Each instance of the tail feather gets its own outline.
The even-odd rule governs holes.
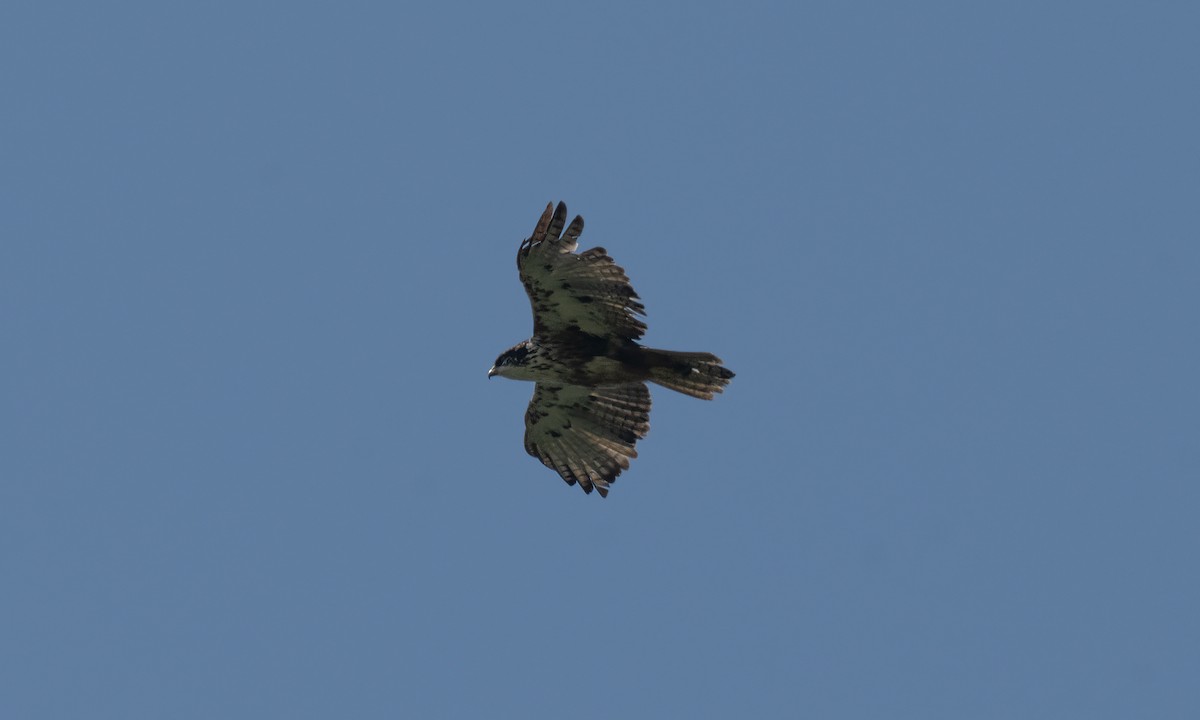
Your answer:
[[[697,352],[681,352],[643,348],[644,357],[649,368],[648,380],[655,383],[678,392],[702,399],[711,400],[715,393],[720,393],[736,374],[721,365],[721,359],[711,353]]]

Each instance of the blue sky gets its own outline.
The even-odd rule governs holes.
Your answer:
[[[1200,714],[1197,444],[1200,160],[1199,13],[1186,3],[752,3],[744,4],[8,3],[1,12],[0,228],[0,716],[15,718],[513,717],[1192,718]],[[649,311],[648,345],[719,353],[739,377],[710,404],[655,389],[651,433],[607,500],[582,495],[522,451],[527,383],[485,379],[495,354],[530,334],[530,317],[512,259],[547,201],[562,199],[588,220],[581,246],[603,245],[626,268]]]

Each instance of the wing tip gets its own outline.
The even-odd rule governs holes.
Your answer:
[[[560,201],[556,204],[550,201],[537,222],[531,236],[525,240],[524,244],[533,245],[541,242],[559,240],[563,235],[563,231],[568,213],[567,205],[564,201]],[[566,231],[566,236],[570,239],[578,238],[582,233],[584,222],[582,216],[577,215],[571,222]]]

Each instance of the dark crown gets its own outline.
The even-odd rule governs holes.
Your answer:
[[[506,365],[519,366],[525,364],[531,352],[528,342],[524,342],[503,352],[497,359],[495,363],[497,367]]]

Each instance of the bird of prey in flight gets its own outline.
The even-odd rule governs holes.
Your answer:
[[[567,208],[563,202],[547,205],[531,236],[521,243],[517,256],[519,275],[531,302],[534,322],[533,337],[501,353],[487,374],[536,382],[526,414],[525,450],[557,473],[569,484],[607,497],[609,486],[637,455],[634,444],[648,433],[651,401],[646,381],[695,397],[710,400],[735,377],[713,353],[681,352],[645,348],[638,343],[647,327],[637,316],[646,312],[623,269],[599,246],[578,254],[574,253],[585,222],[578,215],[566,226]]]

